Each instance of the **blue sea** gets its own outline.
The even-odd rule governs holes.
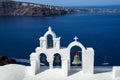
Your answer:
[[[110,62],[109,66],[120,65],[120,20],[120,13],[80,13],[78,14],[70,14],[58,16],[44,17],[4,17],[0,17],[0,55],[5,55],[9,57],[23,59],[29,59],[29,55],[33,52],[35,52],[35,48],[39,46],[39,37],[43,36],[46,31],[48,30],[48,26],[51,26],[52,28],[55,32],[58,37],[61,37],[61,47],[66,47],[70,44],[69,43],[73,41],[74,36],[76,36],[80,39],[77,40],[79,41],[86,47],[93,47],[95,51],[95,65],[97,66],[101,66],[102,62],[104,61],[104,57],[106,56],[106,60],[109,64]]]

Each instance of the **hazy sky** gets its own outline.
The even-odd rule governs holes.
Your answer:
[[[89,5],[87,6],[92,5],[94,5],[92,6],[96,5],[100,6],[98,5],[120,5],[120,0],[17,0],[15,1],[20,1],[31,2],[44,4],[53,5],[66,6],[84,6]]]

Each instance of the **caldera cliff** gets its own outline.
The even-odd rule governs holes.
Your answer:
[[[0,2],[0,16],[41,16],[39,17],[48,16],[61,15],[65,14],[76,13],[120,13],[120,9],[79,9],[67,8],[58,6],[54,6],[39,4],[34,3],[22,2],[18,2],[9,0],[3,1],[5,0],[1,1]]]
[[[32,3],[24,2],[9,1],[2,1],[4,2],[0,2],[0,16],[48,16],[57,15],[61,15],[71,13],[75,13],[78,11],[75,9],[67,8],[56,6],[45,5]]]

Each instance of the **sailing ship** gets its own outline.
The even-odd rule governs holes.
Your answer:
[[[110,63],[105,60],[107,59],[105,55],[104,60],[102,64],[104,66],[110,65],[108,64]]]

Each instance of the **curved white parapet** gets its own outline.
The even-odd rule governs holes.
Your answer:
[[[51,34],[49,35],[52,35],[53,38],[56,38],[56,35],[54,31],[53,32],[50,26],[49,26],[48,30],[45,34],[44,36],[46,39],[47,35]]]

